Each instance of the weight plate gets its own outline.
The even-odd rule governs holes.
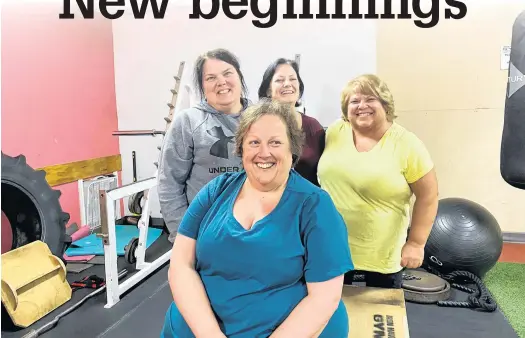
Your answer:
[[[445,289],[446,285],[446,281],[443,279],[433,274],[429,273],[425,271],[418,270],[414,270],[406,269],[403,274],[403,281],[402,285],[404,289],[420,292],[437,292]]]
[[[405,300],[411,302],[423,304],[429,304],[436,303],[439,301],[447,301],[450,297],[451,288],[449,283],[445,281],[445,289],[435,292],[423,292],[404,289]]]
[[[133,238],[125,247],[125,258],[128,263],[133,264],[136,262],[136,258],[135,253],[136,249],[138,246],[138,238]]]
[[[140,191],[137,193],[132,195],[129,200],[128,205],[128,210],[137,215],[143,214],[142,213],[142,199],[144,196],[144,191]]]
[[[129,196],[128,201],[128,210],[133,213],[134,207],[134,201],[136,197],[136,193]]]
[[[133,213],[138,215],[142,214],[142,207],[141,203],[144,196],[144,191],[141,191],[136,193],[131,196],[130,197],[128,201],[128,209]]]

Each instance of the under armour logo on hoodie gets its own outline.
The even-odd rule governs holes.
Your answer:
[[[228,143],[233,143],[232,139],[235,137],[231,136],[226,136],[221,126],[216,126],[206,132],[213,137],[220,139],[211,146],[210,151],[210,155],[217,157],[228,159],[229,158],[228,149]]]

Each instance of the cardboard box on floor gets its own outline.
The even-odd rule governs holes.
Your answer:
[[[377,338],[381,337],[390,338],[409,338],[408,326],[403,289],[390,289],[376,288],[361,286],[349,286],[345,285],[343,289],[343,298],[349,318],[349,338]]]

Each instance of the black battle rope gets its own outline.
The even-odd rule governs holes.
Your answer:
[[[423,268],[427,269],[430,273],[434,274],[450,283],[452,287],[471,294],[468,296],[468,300],[463,302],[457,301],[438,301],[437,305],[443,307],[469,308],[476,309],[487,312],[494,312],[497,308],[497,304],[490,292],[485,286],[482,280],[473,273],[466,271],[456,271],[446,274],[442,274],[431,266],[427,265]],[[472,289],[458,283],[459,278],[465,285],[469,279],[472,282],[476,285],[477,289]]]

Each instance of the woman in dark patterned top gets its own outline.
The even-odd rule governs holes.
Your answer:
[[[325,141],[325,131],[322,125],[314,118],[297,111],[296,107],[300,106],[300,99],[304,92],[304,84],[300,76],[298,66],[295,61],[283,58],[279,58],[268,67],[265,72],[260,86],[258,92],[259,99],[268,98],[282,102],[289,103],[299,125],[305,133],[305,142],[301,156],[294,169],[302,176],[318,187],[317,170],[318,163],[324,149]]]

